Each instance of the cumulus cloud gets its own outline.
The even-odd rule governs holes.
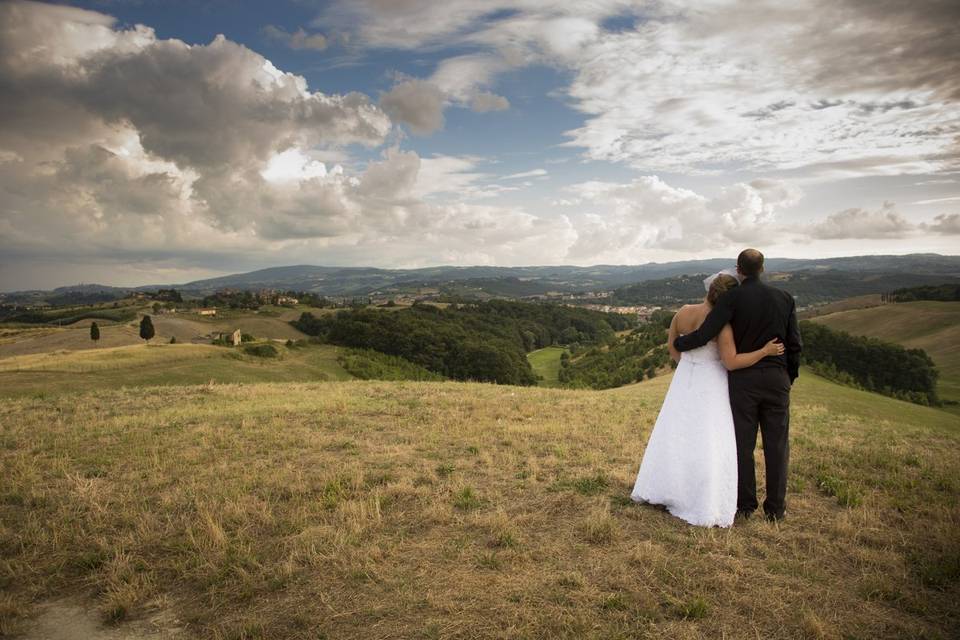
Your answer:
[[[380,104],[385,111],[398,121],[408,125],[415,134],[429,134],[442,128],[444,124],[443,110],[446,97],[439,87],[431,82],[419,79],[407,79],[398,83],[389,91],[381,96]]]
[[[279,42],[292,49],[299,50],[316,50],[321,51],[326,49],[328,45],[328,40],[323,34],[317,33],[307,33],[303,28],[299,28],[292,33],[274,25],[267,25],[263,30],[264,34],[270,39]]]
[[[414,133],[423,135],[432,133],[442,128],[444,123],[444,109],[451,105],[466,107],[478,113],[507,110],[511,104],[506,98],[486,90],[494,75],[507,66],[501,59],[486,55],[462,55],[443,60],[428,79],[402,77],[390,90],[381,96],[381,105],[393,118],[409,126]]]
[[[953,214],[944,214],[936,216],[932,222],[921,225],[927,230],[934,233],[942,235],[960,235],[960,214],[955,213]]]
[[[82,266],[83,273],[109,273],[108,264],[137,263],[137,273],[192,274],[242,258],[246,266],[281,252],[291,260],[352,262],[413,263],[428,255],[435,260],[499,263],[559,260],[575,233],[566,217],[542,217],[518,207],[477,204],[499,190],[474,157],[430,156],[390,147],[364,167],[344,154],[349,145],[382,146],[391,130],[391,118],[361,94],[329,95],[310,89],[302,77],[282,71],[260,55],[221,36],[202,46],[158,38],[148,26],[119,27],[109,15],[54,5],[14,2],[0,5],[0,88],[12,99],[0,102],[0,249],[4,286],[19,286],[18,278],[34,272],[49,273],[43,261]]]
[[[887,201],[879,210],[871,211],[860,208],[850,208],[830,215],[824,220],[809,227],[807,232],[810,237],[817,239],[866,239],[903,238],[917,228],[897,212],[893,203]]]
[[[586,208],[583,218],[573,220],[579,236],[568,252],[571,258],[580,259],[593,255],[635,256],[651,248],[693,252],[728,248],[740,243],[761,244],[771,237],[777,212],[793,204],[798,196],[796,187],[770,180],[760,181],[756,185],[741,183],[722,189],[716,197],[711,198],[688,189],[673,187],[657,176],[645,176],[626,183],[590,181],[568,187],[566,191],[576,198],[563,204],[576,204]]]

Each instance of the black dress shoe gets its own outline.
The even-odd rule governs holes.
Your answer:
[[[765,516],[768,521],[773,522],[782,522],[785,518],[785,512],[780,514],[770,513],[766,513]]]
[[[745,520],[750,519],[753,514],[753,511],[743,510],[738,510],[735,514],[735,520]]]

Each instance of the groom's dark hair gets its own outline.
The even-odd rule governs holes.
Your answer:
[[[760,251],[750,248],[743,251],[738,255],[737,266],[740,274],[746,277],[756,277],[763,272],[764,260],[764,256]]]

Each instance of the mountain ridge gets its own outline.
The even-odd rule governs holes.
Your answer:
[[[50,290],[29,290],[6,292],[6,296],[49,293],[60,294],[79,292],[131,292],[170,288],[197,293],[211,292],[223,288],[250,289],[264,288],[308,291],[325,295],[367,295],[377,291],[398,287],[426,286],[483,279],[514,279],[527,282],[534,280],[542,289],[566,292],[615,289],[620,286],[669,277],[707,273],[734,266],[735,258],[710,258],[704,259],[622,265],[601,264],[585,266],[567,265],[536,265],[507,267],[476,265],[456,266],[448,265],[403,269],[357,266],[285,265],[174,284],[154,284],[125,287],[95,284],[66,285]],[[960,256],[925,253],[900,255],[869,255],[828,258],[767,258],[767,272],[787,272],[816,269],[869,273],[900,272],[907,271],[927,275],[960,276]]]

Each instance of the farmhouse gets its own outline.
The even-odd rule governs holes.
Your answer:
[[[197,313],[202,316],[214,316],[218,313],[216,308],[202,308],[198,309]]]

